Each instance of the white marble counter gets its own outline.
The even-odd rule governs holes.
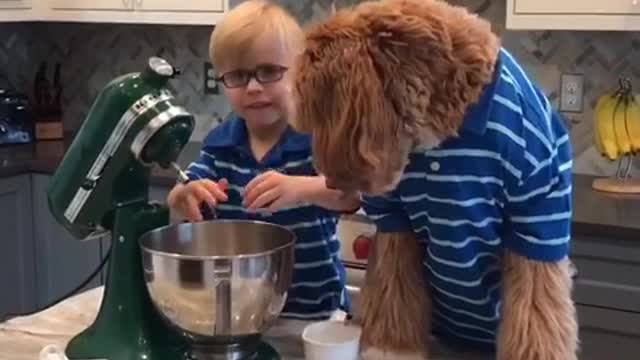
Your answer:
[[[71,298],[45,311],[26,317],[15,318],[0,324],[0,360],[38,360],[40,351],[46,346],[54,344],[63,349],[71,338],[91,324],[97,314],[102,294],[103,288],[97,288]],[[283,320],[277,322],[265,336],[266,340],[280,352],[284,360],[300,360],[304,359],[302,343],[299,336],[307,323],[300,321]]]
[[[0,324],[0,360],[37,360],[41,351],[45,346],[54,344],[63,349],[71,338],[91,324],[97,313],[99,306],[103,288],[97,288],[71,298],[51,308],[31,316],[15,318]],[[265,335],[265,340],[277,349],[284,360],[304,360],[304,355],[301,334],[308,322],[288,320],[279,320]],[[432,360],[490,360],[490,357],[473,354],[456,352],[452,350],[438,347],[433,353]]]

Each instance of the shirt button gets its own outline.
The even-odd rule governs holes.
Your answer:
[[[440,166],[439,162],[435,161],[433,162],[431,162],[430,167],[432,171],[439,171],[440,167]]]

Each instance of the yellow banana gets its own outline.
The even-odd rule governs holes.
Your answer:
[[[607,99],[603,100],[604,102],[600,111],[595,114],[596,118],[595,117],[596,122],[595,125],[599,140],[602,147],[602,154],[610,160],[615,160],[620,156],[619,149],[617,144],[614,123],[614,111],[619,100],[618,96],[604,95]]]
[[[626,111],[628,100],[627,96],[619,96],[612,112],[613,121],[613,125],[615,134],[615,140],[617,144],[618,150],[618,155],[626,155],[630,153],[632,149],[631,144],[627,130],[626,123]]]
[[[632,152],[636,153],[636,152],[640,151],[640,96],[632,96],[629,100],[626,110],[626,119],[627,129],[629,136],[631,144]]]
[[[640,95],[634,95],[630,79],[621,79],[619,81],[619,86],[617,90],[608,92],[599,97],[593,112],[593,142],[597,150],[602,156],[614,161],[623,156],[640,152]]]
[[[599,117],[603,114],[603,108],[610,99],[609,95],[604,95],[599,97],[593,111],[594,123],[592,134],[593,134],[593,142],[597,151],[601,156],[605,156],[605,151],[601,139],[601,135],[599,130],[598,121],[600,121]]]

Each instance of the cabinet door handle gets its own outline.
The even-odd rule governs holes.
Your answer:
[[[129,8],[130,4],[129,5],[129,0],[123,0],[123,3],[126,8]]]
[[[143,0],[136,0],[137,9],[138,8],[142,8]]]

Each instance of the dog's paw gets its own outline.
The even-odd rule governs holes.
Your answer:
[[[426,354],[422,353],[390,351],[388,351],[373,347],[368,347],[361,352],[360,357],[363,360],[426,360],[427,358]]]

